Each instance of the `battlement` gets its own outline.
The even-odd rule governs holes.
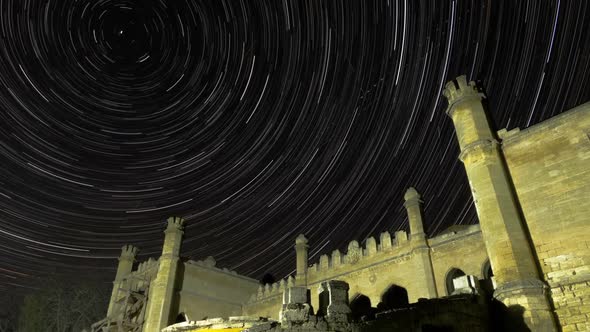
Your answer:
[[[295,286],[295,277],[291,276],[287,276],[289,277],[280,280],[280,281],[270,284],[260,285],[256,293],[251,295],[246,304],[252,304],[282,295],[287,288]]]
[[[349,267],[361,263],[366,260],[370,260],[374,257],[382,256],[384,260],[396,251],[405,248],[410,249],[406,246],[409,242],[407,233],[402,230],[395,232],[393,237],[386,231],[381,233],[379,242],[373,237],[367,238],[363,248],[359,245],[358,241],[354,240],[348,243],[346,254],[342,254],[338,249],[334,250],[330,255],[326,254],[320,255],[319,262],[310,266],[309,273],[313,275],[319,273],[323,273],[335,269],[339,269]]]
[[[465,98],[481,98],[486,96],[477,88],[476,82],[472,81],[467,83],[465,74],[453,80],[448,82],[445,86],[443,93],[447,100],[449,105],[447,109],[447,115],[452,110],[452,106],[457,102]]]
[[[158,267],[158,261],[151,257],[146,261],[142,261],[144,262],[139,263],[137,269],[132,273],[140,273],[138,274],[144,273],[148,271],[156,271]]]
[[[159,261],[151,257],[146,261],[139,263],[136,270],[132,272],[124,278],[122,284],[123,288],[132,290],[136,291],[144,288],[148,286],[152,280],[156,278],[157,273],[159,265]]]
[[[184,225],[185,220],[181,217],[172,216],[167,219],[168,224],[167,229],[168,230],[182,230]]]
[[[122,247],[120,258],[121,259],[125,258],[128,259],[134,259],[138,252],[138,248],[132,245],[128,244],[127,244]]]

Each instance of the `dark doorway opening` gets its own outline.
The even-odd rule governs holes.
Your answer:
[[[353,298],[350,304],[351,314],[351,319],[355,322],[359,322],[364,315],[368,317],[372,316],[373,312],[373,308],[372,308],[370,299],[366,295],[359,294]]]
[[[382,294],[381,301],[377,307],[378,311],[384,311],[388,310],[395,309],[407,306],[409,302],[408,294],[406,289],[400,286],[396,285],[392,285]]]

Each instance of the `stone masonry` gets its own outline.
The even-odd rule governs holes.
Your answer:
[[[124,319],[138,331],[156,332],[179,320],[194,321],[212,327],[211,317],[235,317],[215,326],[238,330],[248,328],[262,331],[283,329],[319,331],[349,331],[349,317],[374,316],[375,307],[390,311],[389,317],[411,317],[413,329],[421,329],[420,325],[454,321],[459,317],[470,317],[469,307],[480,313],[486,310],[479,299],[490,295],[492,303],[532,331],[590,331],[590,102],[528,128],[495,131],[488,119],[485,97],[480,87],[462,76],[445,85],[444,95],[448,101],[447,113],[454,124],[461,153],[459,157],[465,167],[480,225],[454,225],[433,237],[426,235],[422,211],[422,197],[415,188],[408,188],[403,197],[409,228],[391,233],[385,231],[360,241],[352,240],[346,248],[331,248],[314,262],[309,262],[308,251],[311,244],[303,234],[294,239],[296,274],[272,284],[260,285],[258,281],[217,266],[213,258],[197,261],[181,259],[180,254],[184,222],[181,218],[169,218],[161,257],[141,263],[134,269],[137,247],[123,246],[106,318],[97,325],[97,331]],[[123,293],[147,304],[138,307],[127,316],[122,305]],[[476,319],[463,326],[466,330],[485,321],[485,314],[475,314]],[[444,313],[436,311],[435,301],[452,303]],[[392,327],[389,322],[374,323]]]

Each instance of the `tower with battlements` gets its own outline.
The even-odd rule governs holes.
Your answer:
[[[497,286],[493,296],[510,308],[519,306],[525,309],[524,314],[526,323],[533,331],[555,331],[555,324],[547,292],[548,287],[541,279],[526,226],[517,205],[515,194],[498,140],[491,128],[481,100],[486,96],[479,91],[474,82],[467,83],[465,76],[461,76],[445,85],[444,95],[448,101],[447,115],[452,119],[461,151],[459,158],[464,163],[481,227],[483,237]]]
[[[159,331],[172,323],[172,308],[175,294],[178,287],[177,282],[178,265],[180,256],[180,250],[182,239],[184,223],[183,219],[179,217],[170,217],[167,221],[167,225],[162,253],[159,260],[159,265],[157,275],[151,286],[150,297],[147,308],[147,315],[144,331]]]

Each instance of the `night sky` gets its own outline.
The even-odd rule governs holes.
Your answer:
[[[590,100],[590,3],[585,0],[552,1],[316,0],[303,1],[281,0],[0,0],[0,292],[27,290],[36,278],[50,275],[113,278],[121,245],[131,243],[140,247],[140,260],[159,256],[166,216],[183,216],[188,220],[181,255],[200,260],[212,254],[219,265],[258,279],[268,271],[280,279],[295,270],[294,237],[303,232],[310,240],[310,264],[335,249],[345,250],[348,241],[409,228],[402,198],[407,187],[414,186],[423,195],[426,230],[432,236],[451,225],[478,223],[450,119],[445,114],[446,102],[441,93],[444,83],[462,74],[481,83],[486,92],[494,128],[525,128]]]

